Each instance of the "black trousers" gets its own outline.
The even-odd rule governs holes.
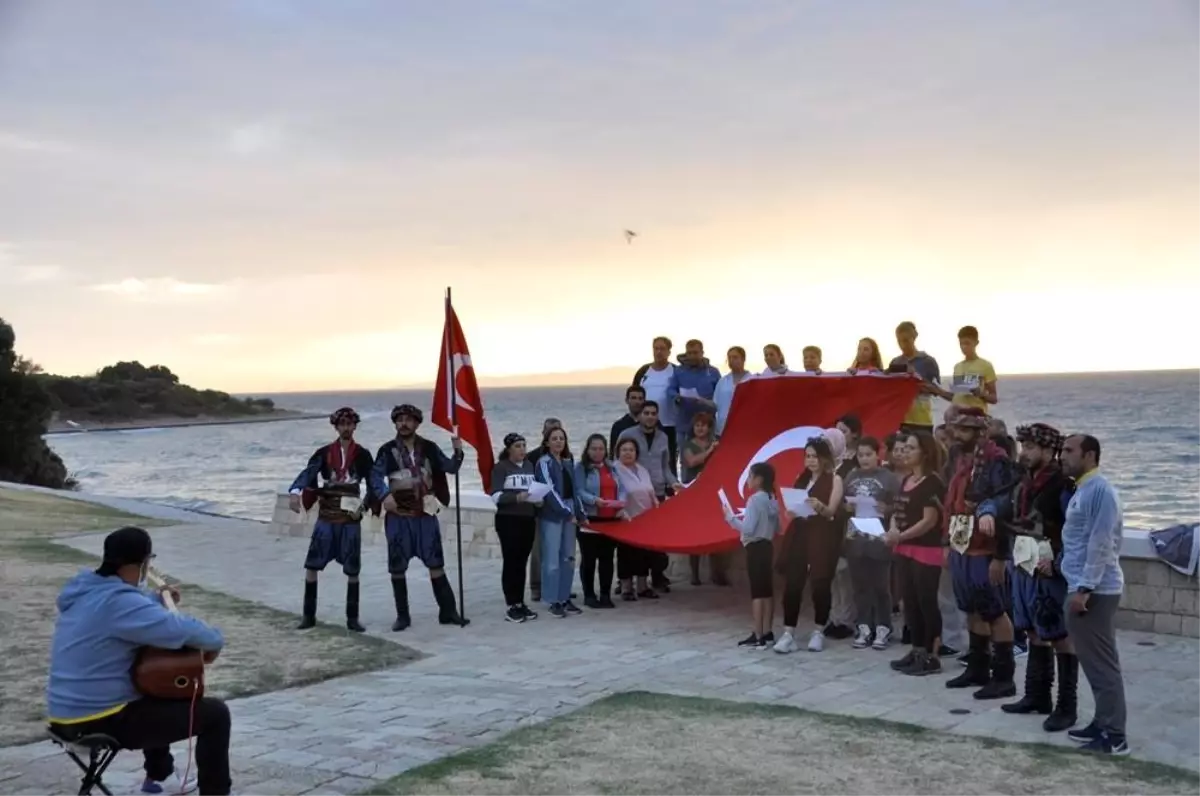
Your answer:
[[[617,543],[614,539],[598,532],[579,532],[577,538],[581,554],[580,573],[585,599],[611,595],[614,572],[614,562]],[[597,591],[595,581],[597,568],[599,572],[599,590]]]
[[[165,700],[145,697],[130,703],[118,713],[96,720],[74,724],[56,725],[56,729],[68,740],[91,734],[105,734],[117,740],[123,749],[140,749],[144,751],[146,776],[156,781],[164,781],[177,769],[169,748],[169,744],[187,740],[191,729],[196,738],[195,761],[199,794],[225,796],[231,791],[229,756],[231,717],[227,706],[221,699],[204,697],[196,701],[194,708],[189,700]]]
[[[623,542],[618,542],[616,546],[617,552],[617,575],[620,580],[624,580],[647,576],[649,569],[649,557],[652,553],[636,546]]]
[[[918,562],[905,556],[895,556],[892,564],[897,568],[902,590],[905,622],[908,627],[913,648],[922,648],[931,654],[937,651],[937,640],[942,636],[942,618],[938,602],[938,594],[942,568]]]
[[[785,541],[785,565],[786,577],[783,601],[785,627],[796,627],[800,612],[805,583],[810,581],[810,594],[813,606],[815,624],[820,628],[828,623],[832,604],[832,585],[838,562],[843,534],[840,529],[832,527],[791,530]]]
[[[497,513],[495,519],[495,528],[501,546],[502,558],[502,587],[506,605],[511,606],[524,603],[526,571],[535,540],[537,523],[536,517]]]

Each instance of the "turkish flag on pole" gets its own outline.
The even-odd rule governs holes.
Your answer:
[[[449,291],[447,291],[445,321],[442,344],[442,350],[433,402],[432,423],[456,435],[475,449],[484,492],[490,491],[491,472],[494,465],[494,455],[481,398],[464,335],[450,301]]]

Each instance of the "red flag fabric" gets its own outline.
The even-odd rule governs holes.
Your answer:
[[[491,472],[494,465],[494,455],[483,407],[482,398],[478,387],[465,338],[453,307],[447,299],[447,310],[438,375],[435,387],[431,419],[434,424],[454,434],[456,424],[459,437],[475,449],[484,491],[490,491]]]
[[[840,417],[853,413],[862,421],[864,434],[882,438],[897,429],[920,388],[917,378],[902,376],[796,376],[751,379],[740,384],[735,393],[724,435],[700,476],[678,495],[629,522],[597,524],[596,529],[616,539],[657,551],[698,554],[717,552],[738,546],[738,535],[725,521],[722,495],[735,511],[744,508],[750,464],[769,461],[776,469],[778,487],[790,487],[804,467],[804,449],[809,439],[834,426]]]

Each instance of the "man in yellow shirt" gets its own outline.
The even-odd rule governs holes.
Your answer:
[[[952,401],[954,405],[964,408],[974,407],[982,410],[986,414],[989,410],[989,404],[997,404],[997,378],[994,368],[989,361],[978,356],[976,351],[979,340],[978,330],[973,326],[963,326],[958,333],[959,346],[965,358],[954,366],[952,386]]]

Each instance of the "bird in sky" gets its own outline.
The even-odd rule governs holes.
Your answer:
[[[637,236],[637,233],[631,230],[624,230],[624,235],[628,244],[632,243],[633,238]]]

